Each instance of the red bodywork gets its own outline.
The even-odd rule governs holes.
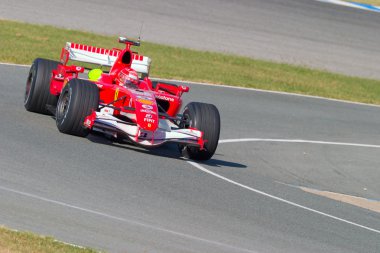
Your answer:
[[[158,128],[160,119],[167,119],[178,120],[177,116],[182,104],[181,94],[189,91],[189,87],[158,82],[154,82],[146,75],[139,80],[138,87],[135,89],[119,85],[117,79],[119,72],[125,68],[131,68],[133,59],[140,60],[144,57],[135,52],[131,51],[132,42],[128,41],[124,42],[126,46],[124,49],[107,49],[73,43],[69,46],[73,48],[99,54],[112,56],[116,58],[108,73],[102,73],[99,79],[94,82],[99,89],[99,109],[103,108],[107,112],[111,113],[115,117],[123,119],[124,116],[132,123],[137,125],[139,130],[135,137],[136,141],[141,135],[141,131],[148,131],[154,133]],[[74,78],[79,78],[80,74],[86,71],[84,67],[73,65],[67,65],[70,56],[70,52],[67,47],[62,49],[59,66],[53,73],[50,88],[51,94],[58,96],[61,92],[65,84]],[[85,122],[83,122],[84,126],[90,129],[94,126],[97,116],[96,111],[87,116]],[[201,137],[197,139],[197,143],[202,149],[203,145],[202,132]]]

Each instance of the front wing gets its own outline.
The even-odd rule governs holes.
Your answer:
[[[115,137],[121,136],[125,136],[132,142],[145,147],[156,147],[168,142],[174,142],[198,147],[202,150],[204,145],[203,132],[193,128],[187,129],[180,129],[176,125],[165,119],[160,119],[158,129],[153,132],[144,130],[137,125],[128,123],[108,114],[104,114],[100,112],[96,112],[96,116],[91,130],[111,135]]]

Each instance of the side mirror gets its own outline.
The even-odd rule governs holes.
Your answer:
[[[181,85],[180,87],[179,85],[179,90],[182,92],[189,92],[190,88],[187,86],[185,86]]]

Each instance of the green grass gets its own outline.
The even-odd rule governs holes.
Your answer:
[[[142,42],[139,52],[152,58],[151,76],[164,78],[205,82],[288,92],[370,103],[380,104],[380,81],[346,76],[313,69],[285,64],[281,64],[248,58],[209,52],[204,52],[146,42]],[[117,36],[107,36],[84,32],[57,28],[49,26],[40,26],[10,21],[0,20],[0,62],[4,62],[24,64],[31,64],[34,58],[39,57],[59,60],[61,49],[67,41],[75,42],[109,48],[123,46],[117,43]]]
[[[81,248],[69,245],[59,242],[55,241],[54,238],[48,237],[43,237],[35,235],[30,233],[24,232],[19,232],[10,230],[0,226],[0,253],[94,253],[99,252],[88,248]]]

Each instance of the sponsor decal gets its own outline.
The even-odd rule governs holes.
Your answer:
[[[140,105],[145,109],[148,110],[152,110],[153,108],[153,106],[144,104]]]
[[[146,113],[145,118],[151,119],[153,116],[151,114],[147,114]]]
[[[174,98],[169,97],[161,95],[156,95],[156,98],[167,101],[172,102],[174,102]]]
[[[157,113],[151,110],[142,109],[142,110],[139,111],[145,113],[154,114],[154,115]]]
[[[153,100],[151,97],[138,95],[136,97],[140,99]]]
[[[155,123],[155,120],[150,118],[144,118],[144,122],[153,123]]]
[[[138,98],[137,101],[143,104],[148,105],[153,105],[153,101],[146,99],[144,99]]]

